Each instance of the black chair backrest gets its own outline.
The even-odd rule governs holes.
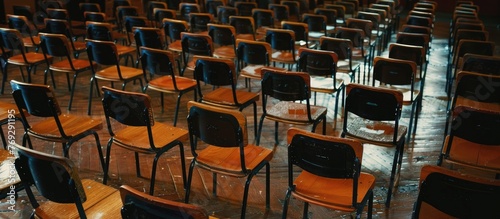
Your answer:
[[[181,40],[181,33],[183,32],[187,32],[188,30],[187,24],[185,25],[184,23],[180,22],[176,22],[176,20],[168,19],[164,19],[163,22],[163,28],[165,35],[169,37],[170,41],[171,42],[172,42],[176,40]]]
[[[166,8],[167,5],[163,2],[157,1],[150,1],[148,2],[147,3],[147,18],[150,20],[155,20],[154,9],[157,8]],[[144,2],[146,2],[145,0]]]
[[[322,15],[326,17],[327,19],[327,21],[326,21],[328,25],[332,25],[336,26],[337,22],[337,11],[333,9],[320,8],[316,8],[314,11],[314,13],[318,15]]]
[[[424,52],[421,46],[414,46],[402,44],[392,44],[390,47],[389,54],[389,58],[401,59],[403,60],[414,61],[417,65],[421,66],[423,64]]]
[[[45,19],[46,29],[45,27],[45,32],[49,33],[58,34],[63,34],[67,37],[69,38],[73,36],[72,35],[70,29],[69,24],[67,20],[57,19]]]
[[[273,27],[274,25],[274,20],[272,11],[268,10],[264,10],[260,9],[256,10],[254,9],[252,12],[252,17],[254,18],[255,24],[255,28],[264,27]]]
[[[302,24],[304,23],[292,22],[282,22],[282,29],[291,30],[294,32],[295,40],[296,41],[304,41],[308,42],[308,36],[309,38],[308,29],[305,27],[307,26]]]
[[[176,17],[176,12],[170,9],[166,9],[156,8],[154,11],[154,19],[157,23],[161,24],[164,18],[175,19]]]
[[[345,28],[339,27],[338,30],[335,35],[336,38],[347,39],[349,39],[352,43],[354,47],[362,47],[363,45],[363,36],[362,32],[356,31],[352,28]]]
[[[65,57],[69,59],[71,59],[71,52],[67,51],[70,49],[68,41],[68,39],[65,35],[59,34],[49,34],[45,33],[40,35],[42,51],[46,54],[55,57]]]
[[[326,28],[327,20],[326,16],[322,15],[310,14],[305,14],[304,13],[302,22],[307,23],[308,25],[309,31],[312,31],[325,32],[325,36],[326,34]]]
[[[500,89],[494,89],[500,82],[500,78],[498,74],[494,76],[490,74],[483,74],[472,72],[468,72],[460,71],[457,76],[456,83],[455,96],[460,96],[464,98],[476,101],[487,103],[495,103],[500,104]]]
[[[320,39],[320,49],[323,50],[332,51],[336,53],[338,57],[339,60],[351,59],[352,55],[351,49],[352,45],[352,41],[348,39],[344,39],[328,37],[323,37],[325,38]]]
[[[162,75],[169,75],[174,76],[173,65],[173,58],[166,50],[157,49],[142,47],[141,50],[141,63],[144,71],[148,71],[151,74]],[[173,83],[176,87],[175,77],[172,77]]]
[[[203,32],[208,30],[208,29],[207,25],[212,22],[212,18],[210,14],[202,13],[191,13],[190,16],[189,22],[190,24],[191,32],[195,33],[196,32]]]
[[[336,72],[336,65],[338,61],[338,57],[335,52],[323,50],[316,50],[301,48],[299,51],[299,59],[297,65],[298,71],[306,72],[311,75],[324,76],[328,76],[334,79],[335,84]]]
[[[34,36],[37,35],[38,31],[35,29],[30,28],[29,24],[26,22],[28,21],[26,17],[22,16],[15,16],[9,15],[11,16],[7,16],[9,27],[10,28],[18,30],[22,35],[30,36]]]
[[[21,34],[18,30],[12,29],[0,28],[0,36],[1,40],[0,45],[3,54],[7,54],[8,52],[4,49],[15,50],[19,50],[23,55],[25,52],[24,45]]]
[[[131,16],[126,16],[125,19],[125,26],[127,33],[133,33],[133,28],[136,27],[147,27],[148,25],[148,23],[145,17]]]
[[[194,141],[193,137],[196,137],[203,141],[204,143],[221,147],[243,147],[245,139],[243,129],[237,119],[233,115],[203,108],[197,106],[193,106],[189,108],[189,113],[187,118],[190,137],[193,146]]]
[[[110,118],[112,118],[121,123],[125,125],[132,126],[147,126],[149,130],[149,128],[154,125],[153,113],[151,105],[150,97],[146,94],[123,91],[118,90],[106,87],[102,88],[103,93],[103,97],[102,102],[106,119],[110,133],[112,133],[111,129]]]
[[[102,41],[92,40],[87,40],[87,52],[89,60],[90,61],[96,62],[97,64],[106,65],[119,65],[119,59],[117,51],[116,46],[113,42]]]
[[[398,85],[411,85],[414,81],[415,72],[416,64],[411,61],[395,59],[390,58],[376,57],[373,68],[373,75],[374,79],[371,86],[375,86],[375,80],[385,84]]]
[[[21,180],[26,188],[34,184],[41,195],[51,201],[59,203],[82,203],[86,201],[86,196],[76,169],[72,161],[67,158],[43,153],[17,145],[16,146],[18,157],[15,162],[15,166]],[[29,199],[36,208],[38,204],[36,199]],[[32,193],[30,188],[28,193]]]
[[[209,40],[207,37],[191,35],[187,34],[183,34],[181,40],[183,53],[189,53],[185,55],[195,55],[208,56],[212,56],[213,51],[211,43],[211,39],[208,35]]]
[[[226,5],[225,4],[224,1],[220,0],[207,0],[205,4],[205,10],[206,12],[211,14],[215,17],[219,16],[218,15],[217,7]]]
[[[400,117],[401,113],[402,101],[402,93],[400,98],[396,97],[393,93],[389,92],[381,92],[372,88],[373,87],[360,86],[352,87],[351,90],[349,84],[348,86],[345,107],[346,113],[350,112],[363,118],[371,120],[380,121],[398,121]]]
[[[295,101],[306,100],[309,104],[310,92],[310,84],[309,77],[306,72],[305,75],[291,74],[284,72],[270,71],[262,70],[263,75],[261,83],[262,85],[262,94],[263,98],[268,98],[265,96],[270,96],[274,98],[278,99],[282,101]],[[263,108],[264,106],[264,101],[263,102]]]
[[[274,14],[274,18],[279,21],[288,20],[290,15],[289,14],[289,9],[287,5],[270,4],[269,7],[270,10],[273,10]]]
[[[421,184],[419,194],[415,206],[413,218],[427,218],[433,215],[420,215],[420,211],[424,203],[451,217],[458,218],[500,218],[500,211],[497,209],[500,203],[500,184],[491,182],[488,183],[482,182],[487,180],[478,181],[472,177],[456,176],[456,174],[450,174],[443,171],[439,172],[435,171],[426,176]]]
[[[472,54],[465,54],[463,58],[463,64],[461,70],[466,71],[476,72],[480,73],[496,75],[500,75],[500,58],[492,56],[487,56]]]
[[[142,46],[152,48],[159,49],[163,49],[164,47],[163,39],[161,34],[161,30],[154,28],[141,27],[135,29],[134,34],[135,41],[138,49]]]
[[[87,33],[86,35],[87,39],[97,40],[102,41],[113,41],[113,39],[111,35],[111,29],[110,31],[111,26],[109,24],[96,22],[87,22]]]
[[[223,24],[229,24],[230,22],[229,17],[238,15],[238,11],[235,7],[225,6],[218,6],[217,9],[217,17],[219,22]]]
[[[216,86],[225,86],[230,85],[235,91],[236,87],[236,75],[235,68],[233,63],[228,62],[228,60],[221,60],[217,58],[212,58],[206,57],[208,58],[202,57],[204,58],[199,58],[196,62],[196,66],[194,72],[194,78],[198,81],[202,81],[208,84]]]
[[[237,53],[238,61],[242,61],[249,64],[255,64],[268,65],[270,64],[269,55],[267,50],[265,46],[260,44],[244,43],[238,43],[238,46],[236,51]]]
[[[231,16],[230,15],[229,20],[230,25],[234,27],[237,34],[254,34],[254,25],[253,18],[251,17]]]
[[[338,139],[338,142],[328,141],[324,139],[316,138],[312,136],[300,134],[293,135],[293,137],[288,147],[288,153],[289,165],[296,165],[307,172],[324,177],[333,178],[353,178],[358,176],[361,166],[360,161],[357,157],[354,149],[348,144],[342,141],[346,139]]]
[[[275,31],[267,30],[266,33],[266,41],[270,44],[273,49],[278,50],[285,50],[291,51],[289,50],[294,50],[295,39],[294,34],[293,34],[289,32]]]
[[[252,16],[252,9],[257,8],[257,4],[254,2],[237,2],[236,1],[235,6],[238,10],[238,15],[241,16]]]
[[[121,197],[124,204],[121,210],[121,216],[126,219],[139,218],[173,219],[207,219],[208,217],[207,213],[201,208],[196,206],[154,197],[136,190],[128,186],[121,186],[120,191]]]
[[[491,41],[484,41],[468,40],[464,39],[459,42],[458,47],[456,51],[456,58],[454,59],[454,63],[458,62],[458,58],[462,57],[467,53],[475,54],[480,55],[484,55],[493,56],[495,47],[495,43]]]
[[[208,27],[208,33],[209,35],[212,39],[215,44],[222,46],[230,45],[234,45],[235,43],[235,37],[233,33],[230,28],[223,27],[215,25],[212,25]]]
[[[30,84],[22,82],[18,82],[12,79],[11,86],[13,91],[12,94],[17,106],[18,106],[19,110],[25,110],[28,114],[39,117],[57,117],[61,112],[60,108],[54,93],[51,88],[47,85]],[[22,115],[24,121],[26,121],[24,115]]]
[[[464,106],[459,106],[454,108],[454,117],[452,123],[449,142],[451,143],[454,137],[458,137],[474,143],[486,145],[499,146],[500,144],[500,135],[498,135],[498,130],[500,126],[500,113],[481,111],[470,107]],[[448,147],[447,155],[451,147]],[[499,103],[496,97],[496,103]]]

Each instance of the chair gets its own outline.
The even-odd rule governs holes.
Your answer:
[[[285,64],[289,64],[289,70],[292,65],[296,63],[295,46],[295,34],[292,30],[288,30],[276,29],[269,28],[266,32],[266,36],[265,41],[270,44],[273,51],[271,58],[273,62],[279,62],[283,63],[283,67]]]
[[[336,23],[341,26],[345,26],[346,24],[345,18],[346,18],[345,12],[346,10],[345,6],[341,5],[333,4],[325,4],[324,7],[326,9],[332,9],[336,11],[337,15]]]
[[[213,56],[218,58],[235,59],[236,57],[236,45],[235,38],[236,32],[234,27],[230,25],[208,24],[208,35],[213,39],[214,49]]]
[[[303,218],[308,218],[308,209],[309,203],[336,210],[352,212],[356,211],[356,217],[360,218],[367,201],[368,203],[368,213],[367,218],[371,218],[373,205],[373,189],[375,185],[375,178],[372,174],[361,172],[361,164],[363,153],[363,146],[360,142],[353,140],[317,134],[294,128],[290,128],[287,133],[288,145],[288,187],[285,198],[282,219],[287,218],[288,204],[291,196],[304,202]],[[294,165],[302,170],[298,176],[294,177]]]
[[[68,110],[71,110],[72,103],[76,86],[76,80],[78,75],[83,72],[90,70],[94,64],[89,62],[87,60],[75,59],[71,57],[71,49],[69,39],[64,35],[60,34],[40,33],[41,41],[41,46],[52,76],[53,71],[65,73],[67,77],[68,90],[71,91],[70,98],[68,106]],[[53,57],[58,57],[62,60],[51,64]],[[71,85],[69,78],[69,73],[73,73],[73,82]],[[45,75],[44,84],[47,84],[47,75]]]
[[[467,71],[480,73],[485,74],[500,75],[500,57],[492,56],[479,55],[470,53],[468,53],[463,56],[463,60],[461,68],[462,71]]]
[[[7,15],[7,19],[9,26],[9,28],[18,30],[20,33],[22,37],[22,41],[25,47],[30,48],[35,48],[35,51],[38,51],[40,40],[38,36],[38,31],[32,24],[31,26],[29,22],[25,16],[11,15]]]
[[[179,18],[189,22],[189,14],[192,13],[200,13],[201,11],[200,7],[198,4],[190,3],[184,3],[184,2],[179,4],[180,17]]]
[[[262,108],[263,112],[260,119],[256,144],[259,146],[264,119],[268,119],[274,121],[275,125],[275,144],[278,144],[278,123],[280,122],[297,125],[312,125],[311,131],[314,132],[318,124],[323,123],[322,133],[326,134],[326,121],[327,107],[311,105],[309,101],[311,94],[310,77],[308,73],[302,72],[287,72],[270,69],[262,69],[262,79],[261,83],[262,95]],[[296,101],[305,101],[305,103],[300,103]],[[275,103],[272,100],[280,100]]]
[[[62,8],[47,8],[47,17],[53,19],[58,19],[65,20],[67,21],[69,25],[73,35],[76,37],[84,37],[85,35],[85,23],[81,21],[73,21],[67,10]]]
[[[309,26],[307,23],[299,22],[286,21],[282,21],[281,24],[281,29],[286,30],[290,30],[294,32],[295,40],[295,44],[296,50],[297,52],[300,47],[313,48],[317,45],[313,45],[309,46],[309,38],[310,40],[309,33]]]
[[[31,137],[47,141],[62,143],[63,153],[64,157],[69,157],[69,150],[72,144],[88,136],[93,135],[95,139],[97,150],[101,158],[101,164],[104,171],[104,161],[102,158],[102,152],[98,135],[96,131],[102,128],[102,122],[88,117],[61,113],[60,107],[50,86],[20,82],[12,80],[11,85],[13,90],[12,94],[17,106],[19,112],[27,112],[30,116],[29,117],[22,113],[21,117],[24,129],[23,140],[23,147],[27,144],[32,149]]]
[[[87,40],[87,53],[90,62],[95,62],[99,65],[108,66],[102,69],[97,69],[96,67],[92,67],[92,76],[90,82],[88,109],[88,115],[91,115],[91,107],[94,83],[97,90],[99,88],[97,80],[104,80],[112,83],[117,82],[122,82],[122,90],[124,90],[127,82],[139,80],[142,92],[143,88],[142,79],[144,75],[141,69],[120,65],[119,58],[119,54],[116,46],[113,42],[93,40]]]
[[[157,21],[155,14],[155,9],[167,9],[167,3],[159,1],[148,1],[147,4],[147,12],[146,14],[148,19],[151,23],[155,23],[153,22]],[[150,26],[154,26],[156,25],[152,25]]]
[[[310,80],[311,92],[314,92],[314,105],[316,105],[316,93],[318,92],[328,94],[335,95],[334,119],[335,121],[338,110],[338,105],[340,93],[344,96],[345,92],[344,91],[345,84],[343,79],[337,76],[336,68],[336,64],[338,61],[338,57],[336,53],[332,51],[310,49],[306,48],[299,48],[299,59],[297,63],[297,71],[306,72],[311,76]]]
[[[236,89],[237,81],[236,69],[233,60],[208,57],[200,57],[202,56],[196,58],[196,66],[194,70],[194,77],[197,82],[197,91],[200,98],[198,101],[211,105],[224,108],[236,109],[241,111],[247,107],[253,104],[254,124],[254,135],[257,136],[257,103],[260,94]],[[206,85],[210,85],[217,88],[210,91],[203,92],[202,88],[202,84]]]
[[[103,95],[102,103],[110,137],[107,145],[106,156],[106,167],[104,171],[103,183],[106,184],[108,178],[110,159],[111,161],[110,153],[112,145],[114,145],[133,151],[135,155],[136,167],[136,175],[140,177],[139,153],[144,154],[155,154],[152,167],[149,195],[153,195],[155,182],[157,163],[161,155],[173,148],[179,146],[183,185],[185,186],[186,179],[184,150],[182,141],[186,139],[189,131],[154,121],[153,112],[151,106],[151,100],[149,96],[145,94],[132,92],[122,91],[104,86],[102,87]],[[117,128],[117,125],[112,124],[111,121],[123,125],[123,128]]]
[[[252,16],[252,10],[258,8],[256,2],[235,2],[234,7],[238,9],[238,16]]]
[[[436,166],[425,165],[421,170],[419,192],[418,197],[415,203],[412,218],[418,219],[429,218],[495,218],[500,217],[499,211],[495,210],[499,203],[500,191],[500,180],[490,180],[469,175],[465,175],[455,171]]]
[[[438,165],[442,165],[443,161],[465,167],[496,173],[496,178],[500,179],[500,163],[497,159],[499,155],[497,148],[500,143],[497,132],[500,119],[500,109],[498,100],[486,99],[480,101],[472,101],[463,98],[469,98],[465,93],[467,90],[467,85],[477,84],[477,82],[469,81],[474,79],[469,76],[469,78],[461,78],[462,85],[456,98],[456,102],[450,112],[452,119],[449,134],[446,136],[438,162]],[[481,80],[480,76],[476,76],[476,80]],[[495,81],[498,82],[498,77],[495,77]],[[486,76],[482,76],[483,81]]]
[[[343,39],[330,37],[326,37],[322,36],[319,41],[320,45],[319,49],[323,50],[332,51],[336,53],[338,57],[338,62],[337,60],[336,66],[337,72],[342,73],[349,75],[350,79],[349,81],[344,80],[344,83],[351,82],[355,81],[356,70],[358,73],[358,79],[360,76],[360,67],[361,65],[359,61],[354,59],[353,54],[353,43],[348,39]]]
[[[204,33],[206,34],[208,30],[208,26],[206,26],[210,23],[213,23],[214,18],[213,18],[212,14],[206,13],[198,13],[192,12],[189,14],[189,18],[190,30],[193,33]]]
[[[218,19],[218,13],[217,8],[220,6],[225,6],[225,1],[221,0],[209,0],[205,1],[205,7],[206,13],[208,13],[212,14],[215,19]],[[238,14],[234,14],[232,15],[236,15]]]
[[[165,38],[164,38],[160,29],[151,27],[138,27],[134,28],[134,36],[136,47],[137,55],[137,59],[135,67],[138,67],[141,55],[140,47],[145,47],[157,49],[162,49],[166,48]]]
[[[193,56],[213,56],[213,51],[214,51],[212,39],[209,35],[183,32],[181,33],[182,55],[183,63],[184,61],[184,66],[181,72],[181,76],[183,75],[186,69],[195,70],[196,60]]]
[[[335,9],[319,8],[315,8],[314,10],[314,14],[326,16],[326,30],[327,34],[330,33],[334,30],[337,25],[337,12]]]
[[[145,92],[149,89],[160,92],[162,113],[164,109],[163,93],[176,93],[178,94],[174,116],[174,121],[173,126],[176,126],[181,96],[188,92],[196,90],[196,81],[192,79],[175,75],[173,68],[174,58],[172,53],[164,50],[145,47],[140,48],[142,67],[146,75],[146,70],[151,74],[159,76],[160,77],[153,78],[146,84]],[[178,70],[180,73],[180,63],[177,63]],[[196,92],[194,92],[195,99],[196,101]]]
[[[70,44],[69,45],[72,50],[73,55],[76,59],[79,57],[80,53],[84,52],[86,49],[85,42],[77,41],[73,41],[74,37],[70,28],[69,24],[66,20],[56,19],[47,19],[49,18],[45,19],[45,32],[47,33],[58,34],[62,34],[66,36],[69,40]]]
[[[386,44],[385,40],[387,35],[390,33],[385,26],[384,19],[386,18],[377,13],[364,11],[359,11],[356,16],[356,21],[359,22],[358,19],[363,20],[371,21],[371,28],[368,33],[368,30],[365,25],[365,34],[370,40],[368,41],[369,45],[374,44],[373,47],[377,47],[377,55],[381,55],[382,50],[384,49]],[[363,27],[358,25],[352,26],[352,18],[347,20],[347,27],[353,27],[360,28]]]
[[[230,22],[229,17],[238,15],[238,9],[234,7],[228,6],[218,6],[217,9],[217,18],[219,23],[224,24],[229,24]]]
[[[123,31],[125,27],[125,18],[128,16],[139,16],[139,10],[137,7],[128,5],[129,6],[120,6],[116,7],[116,17],[119,31]]]
[[[203,208],[193,205],[183,203],[160,198],[146,194],[127,185],[122,185],[119,189],[123,206],[121,210],[121,214],[122,218],[150,218],[173,219],[182,219],[186,218],[201,219],[208,219],[209,217],[207,212]]]
[[[391,89],[374,87],[350,83],[346,87],[346,96],[344,112],[344,121],[341,136],[360,140],[364,145],[366,143],[388,147],[395,147],[395,152],[393,160],[386,202],[385,203],[386,207],[390,207],[393,187],[397,184],[396,177],[398,181],[400,173],[405,141],[405,136],[408,128],[399,124],[403,102],[403,94],[399,91]]]
[[[273,4],[269,4],[268,7],[268,9],[273,11],[274,15],[274,21],[277,22],[282,23],[280,22],[285,21],[289,19],[290,15],[289,11],[289,7],[287,5]]]
[[[23,39],[20,32],[16,29],[12,29],[0,28],[0,48],[2,52],[2,58],[4,62],[2,68],[2,86],[0,92],[2,95],[4,90],[8,72],[7,70],[9,64],[15,65],[19,66],[23,80],[25,80],[24,74],[22,68],[25,67],[28,75],[27,82],[31,82],[31,72],[35,73],[37,66],[46,62],[43,53],[27,52],[25,47],[23,43],[22,44]],[[13,55],[14,50],[18,50],[20,54]],[[46,58],[51,59],[51,57],[49,56]],[[45,73],[46,75],[47,71],[46,69]]]
[[[187,22],[182,20],[168,19],[166,18],[162,20],[163,26],[162,28],[164,32],[164,36],[165,36],[169,45],[168,46],[168,50],[178,53],[182,53],[181,37],[181,33],[184,32],[188,32],[189,27]]]
[[[409,44],[392,43],[389,47],[389,58],[399,59],[403,60],[412,61],[417,65],[419,73],[416,79],[421,81],[421,88],[422,90],[425,82],[427,64],[425,47],[423,46],[407,45]]]
[[[261,35],[265,35],[265,29],[268,28],[273,28],[275,23],[274,18],[274,13],[272,10],[256,8],[252,10],[252,16],[255,22],[256,34]]]
[[[403,105],[410,105],[411,107],[408,135],[407,139],[410,140],[412,135],[412,127],[414,135],[416,132],[419,112],[422,102],[422,97],[421,86],[419,86],[416,80],[416,63],[412,61],[380,57],[375,57],[374,61],[372,86],[375,86],[375,82],[378,81],[380,87],[398,90],[403,94]]]
[[[363,85],[365,82],[366,72],[370,73],[371,69],[371,65],[370,63],[372,52],[371,47],[366,48],[364,43],[365,33],[362,29],[355,28],[341,27],[336,27],[337,31],[334,35],[335,38],[346,39],[351,41],[353,46],[351,52],[353,58],[357,60],[363,60],[363,73],[364,71],[363,80]],[[362,79],[358,76],[358,83]],[[368,72],[367,70],[367,64],[368,65]]]
[[[15,167],[21,179],[29,199],[34,211],[32,216],[38,218],[50,218],[61,217],[62,211],[65,218],[86,218],[111,217],[120,213],[120,195],[117,189],[102,184],[90,179],[80,179],[77,168],[73,162],[66,158],[40,152],[20,146],[16,144],[15,147],[18,157],[15,162]],[[34,194],[30,186],[34,184],[39,194],[49,200],[39,203],[36,199]]]
[[[150,27],[149,23],[146,17],[136,16],[125,16],[124,19],[125,32],[127,37],[128,43],[128,45],[132,45],[134,43],[134,39],[133,37],[134,33],[134,29],[138,27]]]
[[[248,83],[249,92],[251,89],[250,79],[261,80],[261,72],[262,68],[270,65],[271,59],[272,50],[270,44],[266,42],[247,40],[240,39],[236,41],[237,47],[236,51],[237,59],[237,69],[238,75],[245,78],[245,82]]]
[[[123,34],[112,30],[112,25],[108,23],[94,22],[87,22],[87,33],[86,40],[93,40],[113,42],[115,43],[119,40],[122,40],[124,42],[128,42],[128,38],[126,34]],[[130,57],[132,63],[134,63],[133,54],[136,53],[136,48],[128,46],[121,45],[119,44],[115,44],[120,59],[126,57],[125,64],[126,66]]]
[[[164,19],[166,18],[171,19],[176,19],[176,11],[171,9],[156,8],[155,7],[153,11],[154,15],[155,23],[155,27],[162,28],[163,20]]]
[[[326,36],[327,35],[327,31],[326,26],[327,28],[327,17],[323,15],[304,13],[302,16],[302,22],[306,23],[308,24],[309,32],[309,40],[318,42],[320,37],[322,36]]]
[[[27,5],[14,5],[12,6],[13,14],[16,15],[25,16],[29,22],[30,20],[32,25],[39,31],[43,31],[45,27],[44,25],[43,18],[44,20],[43,16],[37,14],[36,16],[34,12],[33,13],[31,6]]]
[[[300,21],[300,17],[301,13],[300,3],[296,1],[286,0],[284,1],[280,1],[280,4],[288,6],[289,12],[289,18],[288,16],[289,21],[293,21],[297,22]]]
[[[255,25],[253,17],[247,16],[230,16],[229,19],[229,24],[235,28],[236,35],[236,39],[256,40],[260,40],[258,39],[255,33]]]
[[[270,209],[270,167],[269,163],[273,155],[273,151],[259,146],[247,143],[247,125],[245,116],[241,112],[208,105],[201,103],[190,101],[188,105],[189,112],[187,120],[188,120],[189,136],[193,158],[190,166],[187,186],[185,198],[185,202],[188,203],[191,190],[192,177],[195,166],[213,172],[213,194],[216,195],[217,183],[217,173],[240,178],[246,177],[241,214],[241,218],[245,218],[249,187],[253,177],[265,166],[266,172],[266,208]],[[198,150],[198,143],[202,143],[210,145],[203,149]]]

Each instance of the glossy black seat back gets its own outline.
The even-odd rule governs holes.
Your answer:
[[[121,123],[125,125],[132,126],[150,126],[154,125],[153,113],[151,107],[151,103],[150,98],[146,95],[137,95],[136,93],[123,91],[119,92],[115,92],[115,91],[105,87],[103,87],[103,97],[102,102],[105,115],[108,126],[110,133],[113,133],[111,129],[110,117]]]
[[[380,92],[372,90],[359,88],[355,87],[350,90],[346,98],[345,109],[346,113],[349,112],[359,116],[370,120],[381,121],[398,121],[401,113],[401,104],[391,93]]]

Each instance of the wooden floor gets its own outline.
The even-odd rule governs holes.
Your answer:
[[[366,144],[362,170],[376,175],[376,182],[373,214],[375,218],[410,218],[412,209],[418,193],[418,184],[420,169],[423,165],[436,163],[443,139],[443,130],[445,119],[446,96],[444,90],[445,75],[447,62],[447,38],[450,14],[438,14],[431,50],[422,108],[415,136],[405,147],[399,186],[394,193],[391,208],[386,208],[384,204],[388,187],[393,150]],[[280,143],[274,146],[272,123],[266,120],[260,145],[277,151],[271,163],[271,210],[265,211],[265,174],[260,172],[252,181],[250,187],[248,208],[246,214],[247,218],[281,218],[283,201],[287,187],[286,130],[290,127],[281,125],[279,131]],[[207,171],[196,169],[193,178],[190,202],[203,207],[211,214],[220,218],[240,218],[242,194],[245,180],[218,175],[218,197],[212,196],[212,175]],[[111,153],[110,178],[109,185],[117,188],[123,184],[130,185],[142,191],[149,191],[149,177],[153,156],[141,156],[141,170],[144,177],[136,177],[133,153],[114,146]],[[185,193],[183,189],[178,149],[174,149],[165,154],[160,160],[156,178],[155,196],[178,201],[183,200]],[[70,158],[79,168],[81,178],[90,178],[101,182],[103,174],[92,138],[86,138],[74,144],[70,151]],[[72,113],[86,116],[90,73],[81,74],[78,81]],[[0,218],[28,218],[32,209],[24,191],[20,191],[14,211],[7,210],[8,205],[2,201],[0,205]],[[158,93],[152,91],[147,93],[152,96],[154,103],[155,119],[160,122],[173,123],[173,111],[175,104],[175,97],[166,95],[166,110],[161,112]],[[337,136],[342,123],[338,116],[334,122],[333,117],[334,97],[318,96],[317,105],[329,106],[327,129],[327,135]],[[55,94],[65,112],[69,98],[65,75],[57,75]],[[311,205],[309,218],[343,218],[350,215]],[[53,154],[62,155],[61,145],[34,140],[35,149]],[[186,128],[186,102],[194,97],[190,93],[183,98],[179,115],[178,127]],[[301,218],[303,203],[292,199],[288,214],[290,218]],[[93,96],[92,118],[105,120],[99,97]],[[492,40],[498,41],[499,31],[494,22],[486,23]],[[8,80],[14,79],[21,80],[18,68],[10,67]],[[105,146],[110,136],[104,127],[99,133],[101,144]],[[10,85],[7,84],[5,94],[0,95],[0,100],[12,102]],[[40,69],[33,78],[34,83],[43,83],[42,71]],[[404,108],[402,124],[409,124],[409,109]],[[188,141],[185,145],[187,164],[192,160]],[[243,110],[249,121],[253,121],[253,114],[251,108]],[[22,136],[22,127],[18,122],[16,136],[20,140]],[[130,91],[139,91],[139,85],[128,85],[126,89]],[[249,122],[249,139],[253,141],[253,123]],[[254,80],[252,88],[256,91],[260,86]],[[239,80],[239,85],[243,86],[243,80]],[[261,110],[259,102],[259,119]],[[382,56],[388,56],[385,51]],[[44,199],[38,196],[39,201]]]

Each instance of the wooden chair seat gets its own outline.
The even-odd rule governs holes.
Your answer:
[[[277,51],[273,53],[272,54],[272,61],[280,62],[290,64],[294,64],[295,62],[294,56],[296,55],[290,52],[282,51]]]
[[[22,54],[15,55],[9,58],[8,59],[8,63],[16,65],[34,65],[39,64],[45,62],[45,58],[43,54],[42,53],[28,52],[29,53],[25,53],[26,61],[28,62],[25,62],[25,60]],[[53,58],[49,56],[48,58],[50,59]]]
[[[485,145],[469,141],[459,137],[455,136],[453,140],[451,149],[449,153],[449,156],[446,160],[447,162],[456,163],[470,167],[482,169],[483,168],[489,169],[493,169],[495,172],[500,173],[500,151],[497,146]],[[443,150],[443,154],[447,150],[449,141],[449,136],[447,136],[444,143]]]
[[[337,209],[343,211],[354,211],[352,194],[353,188],[353,184],[352,179],[339,179],[323,177],[310,173],[304,170],[300,174],[294,181],[295,190],[292,195],[313,204],[329,208]],[[369,190],[374,188],[375,184],[375,178],[373,175],[361,172],[358,181],[358,187],[357,194],[366,194]],[[357,198],[357,203],[362,203],[364,196],[360,195]]]
[[[39,45],[40,43],[40,38],[39,36],[35,36],[31,37],[27,36],[29,37],[24,37],[22,38],[24,46],[27,47],[35,47]]]
[[[361,118],[356,116],[352,116],[349,123],[347,125],[347,135],[355,136],[361,140],[368,142],[376,142],[380,144],[380,145],[392,147],[393,146],[394,126],[395,125],[384,122],[376,122],[365,120]],[[399,142],[403,139],[407,132],[407,127],[399,125],[398,130],[398,134],[396,142]]]
[[[182,47],[181,40],[178,40],[173,42],[168,45],[168,49],[174,52],[178,52],[178,53],[182,52]]]
[[[62,61],[59,61],[50,65],[50,70],[64,72],[72,72],[73,70],[71,67],[70,62],[66,59]],[[88,60],[80,59],[72,59],[72,63],[74,68],[76,71],[80,71],[91,67],[89,62]],[[94,63],[93,63],[94,65],[96,64]]]
[[[156,151],[153,151],[148,136],[148,132],[147,127],[143,126],[128,126],[115,133],[114,139],[114,143],[123,147],[131,150],[136,151],[143,153],[156,153]],[[187,130],[176,128],[172,126],[157,122],[151,128],[153,137],[154,145],[159,147],[168,145],[172,142],[178,140],[182,141],[187,140],[188,132]]]
[[[411,90],[410,88],[394,86],[379,86],[379,87],[391,89],[397,90],[403,93],[403,104],[406,105],[411,105],[412,103],[412,98],[411,100],[412,94]],[[419,90],[414,90],[413,93],[413,97],[416,97],[421,94]],[[420,86],[415,86],[418,87]]]
[[[235,39],[251,40],[253,41],[256,40],[254,34],[237,34],[235,37],[237,38]]]
[[[197,157],[197,162],[198,166],[212,171],[223,173],[231,173],[235,176],[247,176],[241,172],[240,155],[240,149],[236,147],[229,148],[209,146],[199,153]],[[254,145],[246,145],[244,148],[245,164],[246,168],[250,170],[254,169],[264,161],[271,161],[273,154],[272,150],[262,147]]]
[[[97,120],[91,119],[87,117],[83,117],[66,114],[60,114],[59,118],[62,128],[67,136],[76,136],[85,132],[89,130],[98,130],[102,128],[102,120]],[[41,138],[50,139],[54,140],[62,137],[55,121],[53,117],[45,120],[32,124],[29,134],[37,136]]]
[[[171,76],[166,76],[168,77],[162,77],[156,78],[150,81],[149,80],[148,89],[150,89],[157,90],[157,91],[169,93],[167,92],[175,92],[175,90],[173,82]],[[196,80],[183,77],[178,77],[177,75],[175,80],[177,89],[181,91],[191,89],[195,87],[196,85]]]
[[[136,49],[137,48],[126,46],[120,45],[116,45],[117,51],[119,56],[125,55],[131,53],[135,53]]]
[[[211,92],[210,92],[203,95],[203,102],[205,103],[212,104],[220,106],[225,107],[231,106],[238,107],[234,101],[234,97],[233,97],[231,88],[228,88],[222,87]],[[240,104],[245,103],[257,101],[259,100],[259,94],[240,90],[236,90],[236,97],[237,99]]]
[[[235,48],[231,45],[227,46],[222,46],[214,49],[213,56],[219,58],[223,58],[234,59],[236,56],[234,49]]]
[[[89,179],[82,179],[82,183],[87,199],[83,204],[86,213],[88,218],[93,218],[96,216],[101,216],[106,215],[106,218],[120,218],[121,216],[120,212],[122,204],[120,200],[120,194],[118,190]],[[61,204],[50,201],[46,201],[37,208],[35,210],[35,214],[40,218],[80,218],[76,206],[73,204]],[[94,217],[86,212],[91,211],[95,213]]]
[[[337,90],[341,89],[344,85],[344,80],[342,79],[336,79],[335,83],[333,82],[333,78],[319,77],[311,77],[311,91],[315,92],[330,93],[336,92]],[[336,85],[334,88],[334,84]]]
[[[262,75],[261,76],[262,71],[261,73],[262,68],[266,67],[268,66],[262,65],[247,65],[247,66],[240,70],[240,76],[247,78],[260,80]]]
[[[95,76],[97,79],[111,81],[123,81],[119,77],[116,66],[112,66],[96,72]],[[143,71],[140,69],[135,68],[126,66],[120,66],[121,75],[124,80],[126,80],[141,76],[143,75]]]
[[[306,123],[310,123],[307,113],[306,105],[300,103],[292,102],[281,101],[275,105],[271,108],[267,110],[267,118],[273,120],[277,120],[279,121],[284,120],[298,123],[299,124]],[[311,105],[311,114],[312,120],[316,120],[320,117],[325,115],[327,112],[327,108],[322,106],[317,106]]]
[[[78,51],[81,51],[86,49],[86,43],[81,41],[73,41],[73,44],[75,48],[74,49]]]

